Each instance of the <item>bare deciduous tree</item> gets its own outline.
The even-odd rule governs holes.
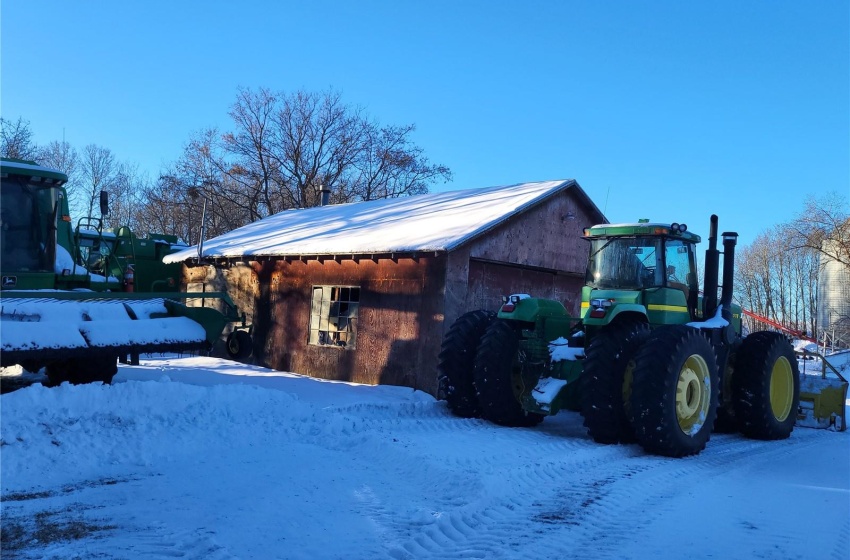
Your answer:
[[[847,281],[850,276],[850,208],[846,197],[834,192],[818,198],[811,196],[806,200],[805,207],[798,216],[790,225],[793,246],[806,248],[819,256],[820,288],[819,298],[821,339],[845,348],[850,344],[850,286]]]
[[[834,192],[820,198],[810,197],[806,200],[805,207],[798,217],[790,224],[793,246],[811,249],[850,268],[850,212],[847,198]]]
[[[28,160],[37,160],[39,153],[37,145],[33,141],[29,122],[20,117],[15,121],[13,121],[0,117],[0,156],[4,157]]]
[[[369,200],[427,193],[430,182],[441,177],[450,177],[450,169],[441,165],[431,165],[425,157],[421,148],[412,144],[409,137],[415,130],[415,125],[379,127],[370,124],[367,128],[365,136],[366,145],[362,155],[354,165],[361,172],[354,182],[357,197],[363,200]]]
[[[234,158],[233,162],[222,171],[237,189],[244,192],[247,204],[241,204],[249,213],[251,221],[277,212],[285,208],[280,195],[281,180],[278,165],[271,159],[269,141],[274,126],[273,116],[277,103],[277,96],[265,88],[254,92],[247,90],[239,90],[236,101],[229,111],[237,130],[222,135],[223,147]]]
[[[798,331],[805,332],[822,340],[824,335],[825,308],[829,307],[829,338],[837,340],[850,340],[850,301],[845,304],[826,301],[825,289],[832,293],[841,293],[840,287],[828,283],[845,281],[825,274],[825,266],[828,261],[850,271],[850,216],[845,198],[834,193],[818,199],[810,196],[798,217],[789,223],[780,225],[761,235],[749,246],[738,252],[736,278],[736,293],[745,308]]]
[[[332,204],[426,193],[431,182],[452,177],[447,167],[430,163],[422,150],[410,140],[415,126],[380,126],[366,116],[362,110],[345,104],[337,91],[276,93],[266,89],[252,90],[244,89],[239,91],[230,113],[235,129],[222,135],[214,128],[192,135],[181,156],[161,178],[173,192],[165,193],[153,188],[151,192],[157,204],[171,204],[175,216],[199,215],[196,207],[207,201],[208,235],[214,236],[282,210],[315,206],[320,203],[322,188],[330,190]],[[177,227],[193,241],[196,237],[188,225]]]
[[[797,331],[808,333],[813,336],[817,333],[817,308],[818,264],[817,253],[809,249],[792,247],[789,227],[782,224],[758,236],[752,244],[739,250],[736,256],[735,290],[739,301],[745,309]],[[755,320],[747,319],[745,323],[749,330],[762,330],[765,325],[758,325]]]
[[[147,224],[142,220],[141,213],[144,194],[148,189],[149,180],[146,175],[140,172],[138,165],[127,162],[122,162],[118,164],[109,189],[110,201],[110,212],[103,225],[112,229],[127,226],[134,232],[141,235],[148,232]]]
[[[164,176],[148,185],[144,193],[145,203],[140,209],[140,220],[145,224],[148,231],[152,232],[175,235],[187,243],[193,244],[197,241],[191,237],[191,225],[196,221],[191,211],[191,206],[187,199],[186,191],[168,177]]]
[[[100,190],[110,190],[113,186],[118,169],[114,156],[110,149],[93,144],[89,144],[84,148],[79,160],[80,174],[78,205],[80,216],[95,216],[94,209],[99,204]]]
[[[294,94],[281,97],[280,106],[274,115],[274,126],[270,148],[270,157],[278,164],[281,174],[284,199],[287,208],[304,208],[320,204],[322,187],[329,189],[334,202],[349,202],[356,199],[350,193],[357,193],[356,187],[349,184],[351,180],[347,175],[364,149],[364,135],[367,122],[360,109],[347,106],[342,102],[340,94],[335,92],[315,93],[299,91]]]
[[[229,163],[221,141],[221,136],[216,129],[208,129],[194,135],[184,149],[184,155],[161,175],[159,189],[166,187],[172,191],[168,196],[156,196],[159,201],[171,200],[171,204],[181,207],[173,209],[176,215],[195,220],[180,227],[185,240],[196,243],[196,236],[193,232],[200,228],[200,220],[203,209],[206,204],[207,230],[208,236],[216,236],[255,220],[263,216],[251,202],[256,198],[246,191],[246,183],[239,180],[242,173],[238,164]],[[160,210],[167,212],[171,211],[167,205]]]
[[[66,141],[52,141],[39,150],[38,161],[44,166],[56,169],[60,171],[68,176],[68,181],[65,186],[70,204],[75,205],[77,201],[79,192],[79,179],[78,175],[79,163],[79,156],[76,150],[71,144]]]

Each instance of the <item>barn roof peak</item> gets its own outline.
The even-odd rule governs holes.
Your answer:
[[[571,188],[596,211],[601,214],[574,179],[569,179],[440,192],[406,197],[284,211],[203,242],[203,257],[212,259],[241,257],[431,252],[450,251],[561,191]],[[197,248],[193,247],[165,257],[165,262],[179,262],[198,257]]]

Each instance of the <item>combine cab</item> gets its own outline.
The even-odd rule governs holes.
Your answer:
[[[2,185],[0,204],[0,260],[2,322],[0,336],[0,362],[2,366],[20,365],[32,372],[44,367],[51,383],[100,381],[109,383],[116,372],[118,359],[136,362],[140,353],[209,350],[229,322],[243,320],[226,294],[203,293],[205,300],[221,300],[224,311],[202,307],[188,307],[180,302],[198,295],[177,293],[179,268],[161,264],[162,257],[178,240],[163,235],[139,239],[124,227],[113,233],[103,231],[100,219],[84,218],[73,228],[69,214],[64,174],[29,162],[3,159],[0,165]],[[105,215],[107,202],[103,195],[101,209]]]
[[[791,342],[776,332],[759,332],[741,337],[741,309],[731,303],[736,233],[723,233],[722,295],[718,302],[720,252],[717,248],[717,216],[712,216],[704,279],[705,297],[699,296],[696,269],[696,246],[700,239],[682,224],[604,224],[584,230],[591,247],[582,299],[582,318],[570,317],[561,303],[518,294],[506,297],[499,312],[474,311],[461,316],[447,332],[440,355],[439,372],[440,393],[455,414],[468,417],[479,416],[505,426],[532,426],[563,408],[581,411],[590,436],[599,443],[638,442],[651,453],[674,457],[697,454],[704,448],[713,430],[739,431],[750,437],[762,439],[786,439],[794,428],[800,392],[797,363]]]

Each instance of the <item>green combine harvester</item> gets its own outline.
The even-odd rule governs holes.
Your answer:
[[[208,351],[229,323],[241,322],[228,339],[228,351],[243,359],[251,349],[249,330],[230,298],[225,293],[179,293],[180,265],[164,265],[162,256],[184,247],[174,236],[154,235],[139,239],[125,226],[114,232],[103,231],[102,218],[84,217],[74,226],[70,218],[66,189],[67,175],[28,161],[4,159],[0,162],[0,275],[2,279],[0,294],[0,367],[19,365],[32,372],[45,368],[50,384],[112,381],[119,360],[137,363],[141,353]],[[186,306],[187,298],[218,302],[218,308]],[[101,193],[101,215],[109,213],[106,193]]]
[[[704,296],[699,294],[696,248],[701,239],[682,224],[643,223],[593,226],[583,232],[591,247],[582,298],[582,318],[570,317],[561,302],[517,294],[505,297],[498,313],[479,309],[462,315],[446,332],[439,359],[439,391],[453,413],[463,417],[480,417],[504,426],[533,426],[562,409],[581,411],[589,435],[600,444],[638,442],[649,452],[674,458],[696,454],[704,449],[712,431],[739,432],[754,439],[777,440],[790,436],[797,418],[801,384],[794,349],[783,334],[765,331],[741,335],[741,308],[732,303],[736,233],[723,233],[723,266],[721,283],[717,237],[717,216],[712,216],[708,250],[705,257]]]

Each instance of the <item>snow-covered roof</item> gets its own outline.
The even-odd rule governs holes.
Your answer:
[[[204,242],[203,258],[229,258],[247,256],[286,256],[363,254],[449,251],[502,223],[509,218],[559,192],[570,188],[575,189],[580,198],[598,212],[595,206],[574,180],[557,180],[436,193],[407,197],[284,211]],[[181,262],[198,256],[196,246],[164,257],[166,263]]]

